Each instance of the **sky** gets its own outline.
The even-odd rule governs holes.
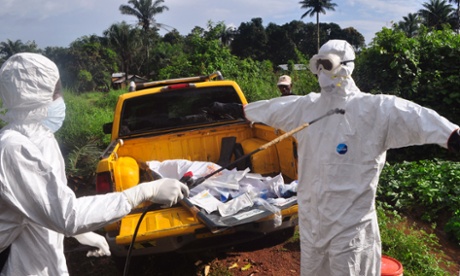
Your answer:
[[[119,11],[120,4],[128,4],[128,0],[8,0],[0,0],[0,42],[20,40],[24,43],[35,41],[40,49],[48,47],[68,47],[70,43],[84,36],[95,35],[102,36],[104,31],[114,24],[124,21],[135,26],[137,20],[134,16],[124,15]],[[298,0],[165,0],[163,4],[170,9],[156,16],[156,21],[176,29],[183,35],[188,35],[195,26],[206,28],[208,21],[216,23],[222,22],[229,26],[239,27],[241,23],[249,22],[254,18],[261,17],[264,26],[273,23],[280,25],[296,20],[301,20],[306,23],[311,22],[316,23],[316,16],[300,18],[307,10],[302,8]],[[320,23],[336,23],[342,28],[353,27],[365,37],[365,41],[367,45],[384,26],[390,28],[392,24],[403,20],[403,16],[417,12],[427,0],[331,0],[337,4],[334,11],[329,11],[325,14],[320,14]],[[163,30],[159,32],[163,35],[167,32]]]

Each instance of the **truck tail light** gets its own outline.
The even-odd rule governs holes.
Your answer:
[[[189,88],[194,88],[196,87],[195,84],[189,83],[183,83],[179,84],[175,84],[166,86],[161,89],[163,91],[171,90],[175,90]]]
[[[112,192],[112,181],[111,177],[110,172],[104,172],[102,173],[98,173],[96,179],[96,193],[99,194],[105,194],[111,192]]]

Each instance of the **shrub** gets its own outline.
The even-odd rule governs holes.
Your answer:
[[[439,249],[439,244],[438,239],[435,234],[430,234],[423,230],[416,229],[400,216],[397,212],[385,210],[383,203],[378,208],[379,226],[381,234],[382,246],[382,254],[396,259],[403,264],[404,276],[434,276],[449,275],[448,272],[441,268],[444,265],[449,265],[436,257],[443,254]]]
[[[411,213],[425,221],[430,222],[438,222],[443,214],[443,220],[447,215],[447,222],[446,227],[456,240],[460,242],[460,227],[459,223],[460,203],[460,189],[458,185],[460,182],[460,164],[456,162],[444,161],[436,159],[432,160],[423,160],[411,162],[404,162],[391,165],[387,163],[381,174],[380,181],[377,192],[377,200],[389,203],[396,210]]]

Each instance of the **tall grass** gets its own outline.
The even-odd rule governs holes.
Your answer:
[[[94,92],[77,94],[67,90],[63,93],[66,104],[66,118],[61,129],[56,134],[66,161],[66,168],[68,177],[76,177],[88,182],[93,176],[99,157],[103,150],[108,144],[110,140],[110,136],[103,133],[102,128],[102,124],[113,121],[113,112],[118,96],[125,91],[112,91],[108,93]]]

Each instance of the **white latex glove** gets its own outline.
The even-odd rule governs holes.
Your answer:
[[[180,200],[185,197],[189,197],[189,190],[187,186],[179,181],[175,179],[162,178],[158,180],[142,183],[123,191],[131,205],[133,209],[134,208],[144,201],[150,201],[154,203],[162,204],[162,207],[170,207],[175,204]]]
[[[104,236],[97,234],[93,232],[89,232],[81,234],[74,236],[74,237],[79,243],[99,248],[97,249],[91,250],[87,252],[87,257],[93,257],[110,256],[111,254],[109,246]]]

